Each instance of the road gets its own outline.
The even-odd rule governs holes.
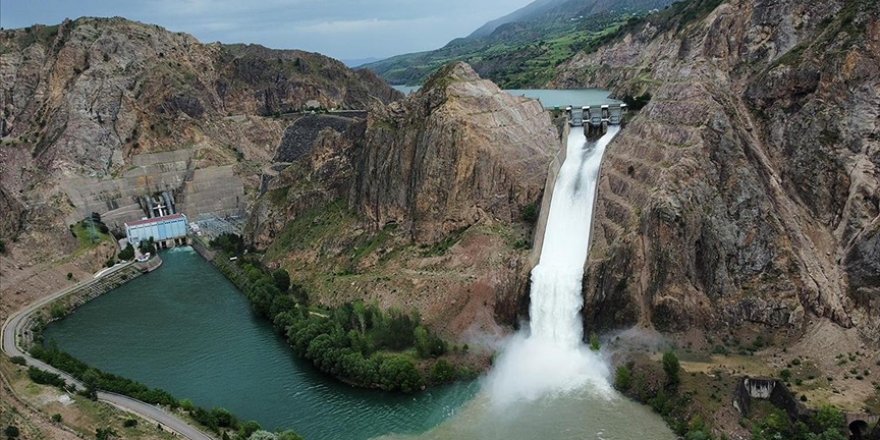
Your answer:
[[[28,355],[18,344],[17,336],[27,322],[29,316],[43,306],[95,280],[89,279],[34,302],[10,316],[4,323],[0,332],[0,339],[2,339],[2,350],[8,357],[19,356],[24,358],[28,365],[59,375],[70,385],[74,385],[78,388],[85,388],[83,384],[68,374]],[[161,408],[130,397],[110,392],[98,391],[97,398],[121,409],[135,414],[164,426],[178,434],[191,440],[216,440],[175,415],[168,412]],[[128,266],[123,264],[117,269],[103,273],[102,277]]]

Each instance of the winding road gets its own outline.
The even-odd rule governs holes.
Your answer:
[[[130,263],[101,274],[98,278],[87,280],[38,300],[13,314],[4,322],[0,334],[2,341],[2,351],[9,357],[19,356],[24,358],[28,365],[61,376],[68,384],[81,388],[86,388],[83,384],[68,374],[28,355],[18,344],[17,336],[21,333],[31,314],[47,304],[97,280],[135,263]],[[175,415],[168,412],[161,408],[130,397],[111,392],[97,391],[98,399],[126,411],[130,412],[159,424],[190,440],[216,440]]]

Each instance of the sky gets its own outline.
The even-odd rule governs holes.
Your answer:
[[[529,0],[231,0],[0,0],[0,24],[4,29],[24,27],[34,24],[58,24],[65,18],[76,18],[82,16],[119,16],[147,23],[158,24],[170,30],[190,33],[203,42],[254,43],[278,49],[299,49],[323,53],[339,59],[384,58],[399,54],[440,48],[452,39],[467,35],[489,20],[500,17],[527,4]]]

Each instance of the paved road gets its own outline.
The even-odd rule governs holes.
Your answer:
[[[19,347],[16,336],[20,333],[29,316],[44,305],[69,293],[82,286],[94,281],[93,279],[81,282],[74,286],[62,290],[31,304],[9,317],[4,323],[0,332],[2,340],[2,350],[8,357],[19,356],[24,357],[28,365],[60,375],[68,384],[84,389],[84,385],[68,374],[30,356]],[[184,421],[175,415],[167,412],[161,408],[126,396],[110,392],[98,391],[97,398],[119,408],[136,414],[144,418],[160,424],[191,440],[215,440],[210,436]],[[126,265],[102,274],[102,277],[128,266]]]

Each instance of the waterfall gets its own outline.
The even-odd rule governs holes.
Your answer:
[[[583,330],[580,312],[582,305],[582,281],[584,264],[587,256],[596,188],[602,156],[606,147],[620,129],[616,126],[609,126],[607,133],[595,142],[588,142],[582,130],[573,128],[567,140],[567,155],[558,175],[553,191],[539,264],[533,269],[531,279],[530,331],[517,334],[507,344],[486,382],[486,388],[495,404],[504,404],[519,400],[533,400],[549,394],[579,389],[590,383],[598,392],[610,393],[608,368],[599,355],[588,350],[583,343]]]

